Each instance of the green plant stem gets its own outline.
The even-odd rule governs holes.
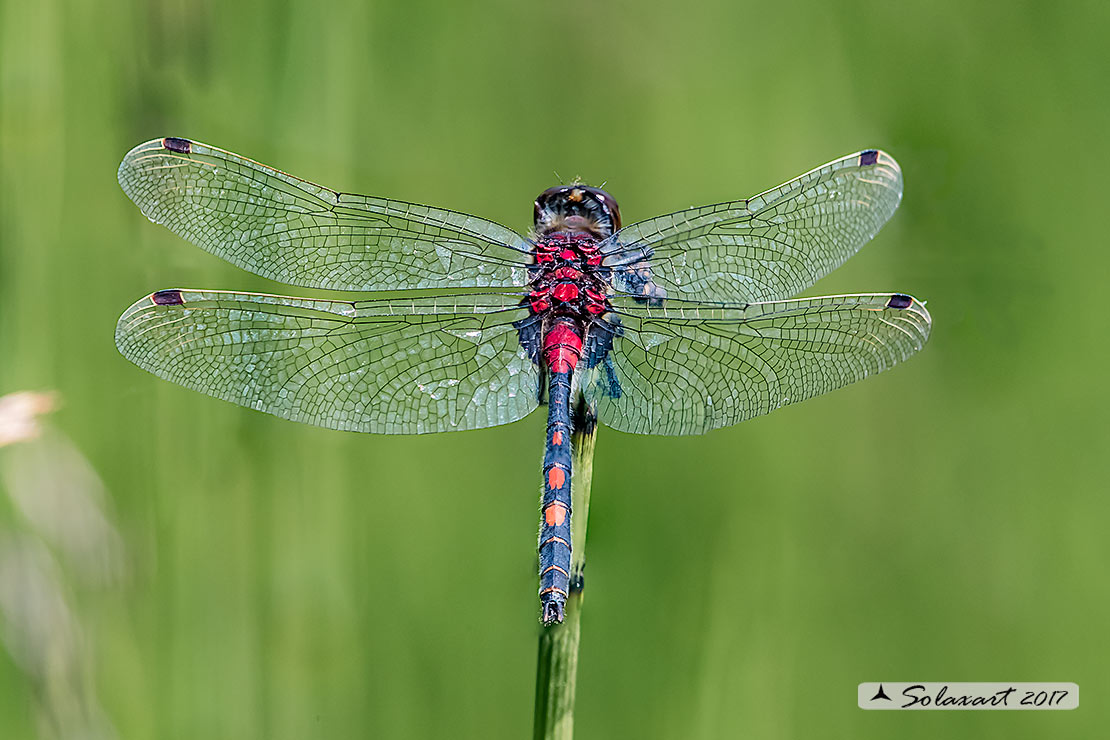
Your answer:
[[[581,409],[575,416],[575,430],[572,436],[573,449],[571,542],[572,550],[570,588],[563,623],[543,628],[539,640],[535,701],[534,740],[571,740],[573,733],[573,717],[584,580],[585,548],[592,477],[592,466],[596,436],[596,421],[589,409]]]

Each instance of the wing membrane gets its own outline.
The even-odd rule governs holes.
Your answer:
[[[140,299],[121,316],[116,329],[116,343],[123,355],[147,371],[193,390],[291,420],[339,430],[405,434],[473,429],[507,423],[522,418],[537,406],[538,370],[520,345],[513,321],[527,320],[528,310],[519,307],[520,295],[499,294],[346,302],[241,293],[167,290]]]
[[[163,225],[202,248],[251,272],[288,284],[316,288],[355,291],[524,286],[526,279],[527,250],[520,235],[498,224],[461,213],[388,199],[339,193],[222,150],[199,143],[173,138],[152,140],[129,151],[117,172],[122,188],[150,220]]]
[[[611,364],[594,367],[582,385],[588,400],[597,404],[599,421],[624,432],[674,435],[697,434],[736,423],[843,386],[893,366],[922,348],[928,336],[931,320],[923,305],[910,297],[897,294],[835,296],[753,304],[746,307],[716,307],[695,302],[669,301],[664,307],[652,308],[625,298],[616,299],[621,328],[609,357]]]
[[[689,209],[632,224],[615,235],[606,264],[614,267],[617,287],[627,293],[644,294],[645,267],[650,268],[650,282],[664,289],[668,297],[740,303],[780,300],[795,295],[843,263],[873,237],[892,215],[901,200],[902,176],[897,162],[883,151],[867,150],[832,162],[752,198]]]

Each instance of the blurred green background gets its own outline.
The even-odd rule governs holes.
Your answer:
[[[0,0],[0,391],[57,390],[61,403],[41,441],[0,448],[0,560],[0,736],[95,738],[525,738],[531,730],[537,606],[534,565],[543,415],[489,431],[418,437],[379,437],[322,431],[241,409],[157,380],[119,357],[112,342],[115,319],[139,295],[174,286],[289,292],[222,262],[143,218],[114,180],[119,159],[134,144],[163,134],[197,138],[340,189],[447,206],[527,230],[534,196],[561,177],[608,183],[628,222],[692,205],[749,195],[855,149],[884,147],[903,165],[903,207],[874,243],[810,293],[900,291],[928,300],[936,325],[927,349],[902,367],[844,390],[702,438],[651,438],[601,430],[596,460],[576,729],[585,738],[1094,738],[1108,726],[1107,459],[1106,196],[1110,11],[1105,3],[844,2],[372,3]],[[874,680],[1076,681],[1083,690],[1075,712],[866,713],[855,706],[856,683]],[[91,551],[66,550],[90,515],[60,535],[26,512],[37,478],[105,494]]]

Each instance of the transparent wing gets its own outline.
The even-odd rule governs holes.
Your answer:
[[[152,222],[162,224],[200,247],[236,265],[267,278],[294,285],[327,289],[368,291],[419,288],[458,288],[524,286],[529,253],[520,235],[495,223],[461,213],[388,199],[340,193],[297,178],[229,152],[184,139],[166,138],[143,143],[126,154],[117,174],[123,190]]]
[[[518,295],[474,295],[347,302],[240,293],[179,290],[164,290],[142,298],[120,316],[115,339],[122,354],[140,367],[182,386],[283,418],[334,429],[380,433],[412,434],[481,428],[516,421],[538,406],[538,370],[520,344],[514,321],[529,321]]]
[[[834,161],[753,198],[689,209],[632,224],[612,237],[605,264],[613,267],[616,287],[629,294],[741,303],[784,299],[799,293],[844,262],[876,234],[897,208],[902,194],[902,172],[894,159],[882,151],[868,150]]]
[[[835,296],[753,304],[746,307],[716,307],[695,302],[670,301],[663,307],[651,308],[622,297],[616,300],[619,322],[608,359],[589,369],[582,386],[588,400],[597,404],[599,421],[619,430],[633,433],[677,435],[702,433],[739,422],[844,386],[890,367],[921,349],[929,334],[931,318],[921,303],[901,293]]]

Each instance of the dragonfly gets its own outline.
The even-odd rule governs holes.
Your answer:
[[[121,314],[114,337],[122,356],[157,376],[205,394],[283,418],[332,429],[384,434],[417,434],[478,429],[518,421],[543,404],[547,406],[539,544],[540,618],[546,626],[562,621],[571,587],[571,438],[577,424],[598,422],[634,434],[691,435],[725,427],[852,383],[904,360],[924,347],[932,322],[923,302],[900,292],[793,298],[861,249],[892,216],[902,197],[902,172],[892,156],[873,148],[842,157],[753,197],[686,209],[623,226],[617,202],[607,191],[576,182],[547,189],[534,201],[532,231],[523,235],[495,222],[464,213],[391,199],[343,193],[295,177],[236,154],[183,138],[167,137],[139,144],[125,156],[117,173],[122,188],[150,220],[243,269],[283,284],[345,293],[328,299],[213,290],[165,289],[146,295]]]

